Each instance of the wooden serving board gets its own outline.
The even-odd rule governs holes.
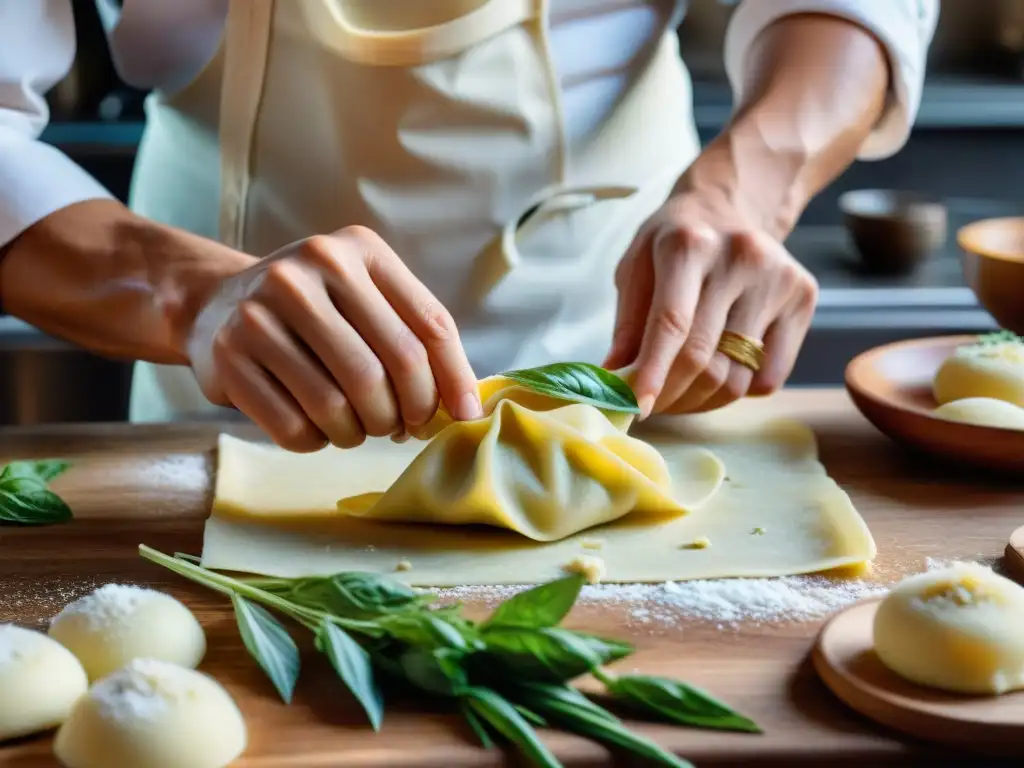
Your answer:
[[[423,710],[408,702],[389,701],[382,733],[373,734],[321,659],[308,654],[294,704],[285,707],[242,647],[227,603],[137,556],[140,542],[166,552],[200,552],[203,521],[209,510],[217,433],[222,430],[249,437],[256,434],[238,425],[196,425],[51,427],[0,431],[0,459],[61,456],[75,465],[55,486],[77,513],[74,523],[46,528],[0,528],[0,619],[39,628],[68,601],[110,581],[147,584],[178,596],[192,608],[208,632],[209,651],[202,668],[228,686],[247,718],[252,743],[237,765],[246,768],[309,766],[457,768],[508,764],[505,754],[481,750],[456,716]],[[950,751],[916,744],[855,714],[834,697],[816,677],[808,657],[821,621],[720,627],[715,621],[681,620],[674,624],[640,623],[622,605],[587,605],[575,610],[568,624],[606,635],[631,639],[639,649],[626,668],[682,678],[735,705],[765,728],[764,735],[728,734],[658,725],[633,725],[700,766],[743,765],[765,766],[895,764],[937,765]],[[873,577],[886,582],[925,568],[926,558],[992,560],[1000,556],[1024,500],[1024,483],[957,476],[957,470],[911,459],[861,419],[841,390],[800,390],[746,402],[744,406],[797,417],[815,427],[822,459],[832,476],[848,491],[871,528],[880,549]],[[558,733],[543,735],[567,766],[612,764],[611,753],[587,741]],[[49,737],[37,737],[0,747],[0,767],[19,768],[53,766]]]
[[[962,695],[931,689],[909,682],[887,668],[874,652],[873,625],[881,600],[873,600],[852,606],[829,619],[820,632],[812,656],[814,667],[828,687],[842,700],[871,719],[907,734],[932,742],[983,750],[986,754],[1019,757],[1024,747],[1024,691],[1011,692],[998,696]]]
[[[1020,583],[1024,583],[1024,525],[1013,531],[1006,546],[1004,558],[1005,564],[1010,576],[1015,579]]]

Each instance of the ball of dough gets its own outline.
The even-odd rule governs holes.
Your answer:
[[[933,381],[933,397],[940,404],[968,398],[990,398],[1005,401],[1024,408],[1024,345],[1016,341],[1007,341],[1002,343],[973,345],[960,348],[940,366]]]
[[[897,674],[917,684],[959,693],[998,694],[1024,687],[1024,588],[981,565],[958,563],[949,567],[912,576],[899,583],[881,602],[874,621],[873,634],[875,651],[884,665]]]
[[[247,730],[242,714],[226,690],[214,679],[195,670],[159,660],[137,659],[120,670],[94,684],[88,693],[78,701],[55,737],[54,750],[57,757],[66,768],[112,768],[116,766],[136,766],[148,768],[221,768],[237,758],[247,746]]]
[[[64,722],[76,701],[86,692],[88,685],[87,674],[72,653],[43,633],[8,624],[0,624],[0,741],[30,734],[56,727]]]
[[[933,411],[933,415],[947,420],[982,426],[1024,430],[1024,408],[1014,405],[1002,400],[984,397],[976,397],[952,401],[941,405]]]
[[[137,658],[155,658],[194,668],[202,661],[206,648],[205,634],[193,614],[181,603],[169,595],[154,590],[128,585],[108,584],[70,604],[52,620],[48,634],[67,648],[79,658],[91,681],[104,677]]]

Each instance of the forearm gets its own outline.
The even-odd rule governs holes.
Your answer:
[[[220,280],[249,266],[255,259],[206,239],[160,225],[137,216],[115,200],[91,200],[62,208],[30,227],[0,253],[0,298],[6,311],[42,329],[106,356],[175,364],[186,364],[185,342],[194,317]]]
[[[854,161],[859,149],[880,117],[885,105],[890,79],[888,61],[882,46],[870,32],[847,20],[825,15],[787,16],[764,30],[746,56],[745,66],[748,73],[744,99],[726,129],[709,145],[680,182],[679,191],[699,189],[702,194],[720,197],[743,212],[748,219],[780,239],[788,235],[810,199]]]

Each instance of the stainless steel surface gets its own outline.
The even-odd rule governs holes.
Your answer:
[[[131,375],[131,364],[102,359],[63,342],[50,338],[12,318],[0,318],[0,426],[69,422],[121,421],[127,420]]]

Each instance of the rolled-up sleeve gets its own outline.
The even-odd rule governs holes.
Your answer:
[[[43,95],[69,72],[75,53],[75,31],[71,0],[0,0],[0,249],[28,227],[55,211],[80,201],[112,196],[101,184],[59,150],[38,140],[49,119],[49,111]]]
[[[928,50],[934,35],[939,13],[939,0],[741,0],[730,21],[725,43],[725,66],[736,104],[744,97],[747,52],[764,29],[782,17],[799,13],[821,13],[841,17],[860,25],[875,35],[887,50],[892,76],[890,95],[884,115],[860,149],[858,157],[863,160],[883,159],[897,152],[906,142],[920,106]]]

